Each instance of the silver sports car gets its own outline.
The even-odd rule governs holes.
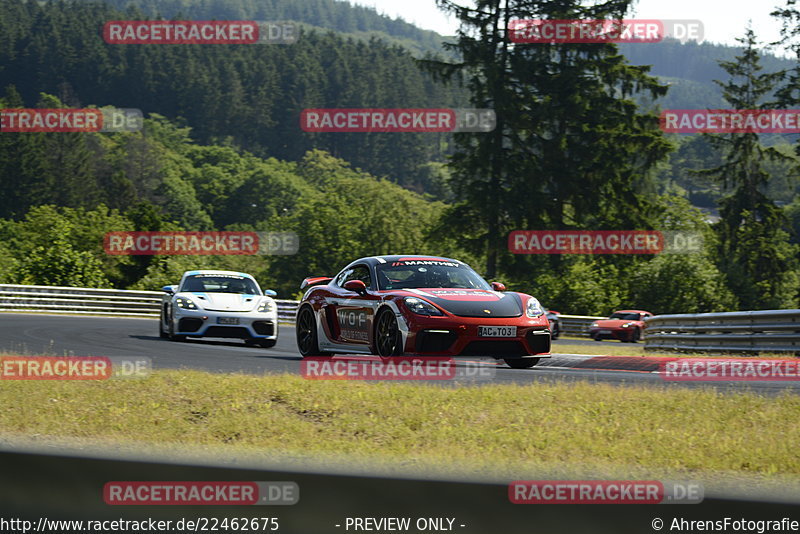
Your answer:
[[[180,342],[187,337],[242,338],[245,343],[269,348],[276,344],[278,333],[277,305],[273,299],[276,293],[270,290],[262,291],[256,281],[251,275],[239,272],[201,270],[184,272],[179,285],[166,286],[162,288],[165,293],[162,302],[159,333],[161,337]]]

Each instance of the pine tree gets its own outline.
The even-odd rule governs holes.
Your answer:
[[[745,309],[759,309],[780,308],[796,305],[798,282],[796,258],[797,248],[789,243],[788,224],[784,214],[764,193],[771,175],[763,168],[770,161],[791,159],[772,147],[768,148],[761,145],[757,132],[721,134],[703,134],[713,147],[724,154],[722,165],[698,172],[716,179],[730,192],[720,202],[720,221],[717,226],[720,242],[720,269],[727,274],[729,284]],[[722,89],[725,101],[735,110],[767,110],[776,108],[779,102],[767,100],[785,75],[783,71],[762,73],[760,45],[752,29],[747,28],[744,38],[737,39],[744,47],[742,53],[732,61],[719,61],[720,66],[731,76],[727,82],[715,81]]]
[[[494,109],[497,119],[493,133],[456,134],[457,153],[452,158],[454,192],[461,200],[451,212],[448,224],[463,236],[462,245],[486,256],[486,277],[494,277],[500,264],[526,262],[503,255],[506,233],[512,229],[577,228],[644,228],[650,223],[648,203],[638,188],[654,164],[665,157],[671,146],[660,133],[656,116],[639,113],[631,96],[645,91],[654,98],[666,93],[666,87],[647,74],[648,68],[629,66],[613,44],[522,44],[509,42],[508,31],[512,19],[620,19],[629,7],[630,1],[606,1],[586,8],[577,0],[480,0],[470,9],[449,0],[436,0],[441,7],[455,14],[461,22],[457,43],[449,47],[462,57],[460,64],[427,58],[422,65],[448,80],[463,79],[471,92],[473,107]]]

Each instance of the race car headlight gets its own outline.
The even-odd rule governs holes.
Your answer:
[[[258,312],[263,313],[268,313],[274,310],[274,303],[271,298],[262,300],[257,309]]]
[[[190,310],[194,310],[198,309],[194,302],[187,298],[182,297],[178,297],[175,302],[179,308]]]
[[[629,322],[621,325],[622,328],[627,328],[631,326],[635,323]]]
[[[413,312],[420,315],[437,316],[443,315],[441,311],[431,304],[424,300],[414,297],[406,297],[404,300],[405,305]]]
[[[598,323],[597,322],[593,322],[590,324],[590,328],[594,328],[598,327]]]
[[[546,313],[545,312],[544,309],[536,298],[530,298],[527,303],[526,310],[526,316],[533,318],[538,317]]]

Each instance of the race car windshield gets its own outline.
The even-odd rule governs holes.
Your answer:
[[[632,320],[639,320],[640,318],[639,313],[620,313],[618,312],[611,315],[609,319]]]
[[[181,290],[187,292],[208,292],[229,293],[246,294],[255,295],[260,294],[255,283],[251,279],[243,277],[225,276],[214,276],[196,275],[198,276],[187,277]]]
[[[457,288],[491,290],[491,286],[473,270],[465,265],[452,262],[441,262],[437,264],[430,262],[393,262],[376,266],[379,290],[427,288]]]

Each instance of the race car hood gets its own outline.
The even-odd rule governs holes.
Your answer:
[[[632,323],[640,323],[640,321],[633,320],[611,319],[604,319],[596,321],[598,328],[612,329],[617,328],[621,328],[623,324]]]
[[[201,292],[195,293],[183,293],[180,295],[190,298],[199,306],[208,311],[239,312],[247,312],[255,309],[261,299],[260,295],[228,293]]]
[[[518,294],[511,292],[499,292],[486,290],[472,289],[422,288],[424,289],[406,289],[404,293],[423,298],[454,315],[466,317],[520,317],[523,312],[522,301]]]

